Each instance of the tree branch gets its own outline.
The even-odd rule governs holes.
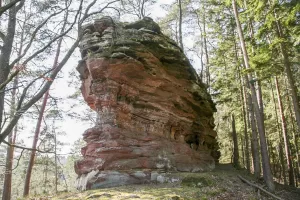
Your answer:
[[[54,81],[47,81],[39,92],[36,93],[26,104],[21,107],[20,102],[14,116],[6,127],[0,135],[0,145],[4,140],[9,134],[20,118],[25,112],[43,96],[45,92],[47,92],[51,86],[53,82]],[[57,75],[68,60],[74,51],[77,47],[83,35],[84,34],[80,31],[77,39],[73,44],[69,50],[61,61],[52,72],[49,78],[53,80],[55,79]],[[88,5],[86,10],[81,20],[79,20],[78,26],[81,27],[85,19],[91,15],[88,13],[90,8],[96,3],[96,0],[93,1],[93,2]],[[70,27],[67,31],[60,35],[60,37],[64,36],[68,31],[72,29],[72,28],[76,22],[80,13],[81,13],[83,0],[81,0],[80,3],[79,8],[74,19],[74,21]],[[106,6],[105,6],[100,10],[101,12],[111,4],[119,1],[120,0],[116,0],[106,4]],[[24,63],[29,61],[29,57]],[[44,50],[40,51],[36,51],[40,53]],[[56,39],[59,38],[58,36]],[[42,48],[45,49],[46,47]]]
[[[279,197],[274,194],[273,194],[270,192],[269,192],[261,187],[257,185],[252,183],[239,175],[238,174],[238,178],[239,178],[244,182],[251,186],[256,188],[269,195],[274,198],[279,200],[283,200],[283,199]]]
[[[12,1],[4,6],[0,8],[0,16],[6,11],[12,7],[17,3],[21,1],[22,0],[14,0],[16,1]]]
[[[11,147],[18,148],[23,150],[36,151],[40,153],[54,153],[56,152],[48,151],[43,151],[38,149],[32,148],[21,146],[14,144],[12,144],[8,142],[5,140],[3,140],[3,144],[4,143],[9,146]]]
[[[34,40],[37,33],[49,20],[50,19],[55,16],[59,14],[65,10],[66,9],[68,8],[65,8],[58,12],[54,13],[50,15],[40,24],[39,24],[31,35],[32,35],[29,42],[25,48],[23,53],[10,64],[10,68],[14,68],[13,67],[16,63],[20,61],[20,59],[24,57],[28,50],[31,46]],[[47,47],[45,48],[47,48],[57,39],[60,35],[57,37],[56,37],[48,43]],[[34,54],[33,54],[34,55],[33,57],[37,56]],[[44,48],[41,49],[45,50]],[[26,64],[28,62],[27,60]],[[50,45],[49,44],[50,43],[51,43]]]

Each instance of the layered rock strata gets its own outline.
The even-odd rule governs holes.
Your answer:
[[[95,127],[88,129],[83,135],[86,145],[82,150],[83,159],[75,162],[75,170],[78,175],[77,185],[79,189],[88,189],[134,183],[143,183],[152,181],[169,180],[162,174],[173,171],[194,172],[213,169],[218,156],[216,149],[217,145],[215,137],[213,114],[215,107],[204,85],[200,81],[195,71],[182,51],[175,42],[162,34],[159,27],[152,19],[148,18],[129,24],[115,22],[109,17],[104,17],[82,28],[84,35],[80,45],[82,59],[77,67],[82,81],[82,93],[85,100],[90,107],[97,112],[98,118]]]

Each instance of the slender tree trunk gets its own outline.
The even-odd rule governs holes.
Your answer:
[[[241,146],[242,158],[243,166],[245,166],[246,165],[245,160],[245,156],[244,143],[244,142],[242,135],[240,141],[241,139]]]
[[[199,12],[195,11],[194,12],[197,18],[197,23],[199,28],[200,34],[200,43],[201,43],[200,47],[201,47],[200,53],[200,57],[201,67],[200,73],[199,77],[200,75],[200,79],[203,83],[204,82],[203,78],[204,66],[203,58],[204,50],[204,44],[203,46],[204,41],[204,37],[203,32],[201,26],[200,18],[198,13]],[[202,8],[202,12],[204,13],[205,12]]]
[[[252,149],[253,165],[254,171],[254,175],[258,180],[260,177],[261,170],[260,167],[260,161],[259,148],[258,135],[256,126],[255,117],[252,104],[250,95],[248,95],[248,100],[246,101],[250,102],[248,105],[250,117],[251,126],[252,134],[251,145]]]
[[[246,167],[249,173],[250,171],[250,163],[249,146],[249,141],[248,130],[246,114],[246,109],[245,105],[247,105],[246,101],[246,97],[244,89],[245,90],[242,86],[242,89],[241,94],[243,98],[242,109],[243,116],[244,130],[245,146],[245,157]]]
[[[282,130],[285,147],[285,152],[287,160],[288,171],[289,175],[289,185],[295,185],[294,179],[293,168],[290,151],[290,146],[289,137],[287,131],[287,126],[285,117],[284,113],[283,106],[281,98],[280,89],[278,83],[277,77],[275,77],[275,83],[278,99],[279,113],[280,111]]]
[[[16,22],[16,16],[17,12],[16,5],[15,5],[10,8],[9,13],[8,25],[6,37],[4,39],[1,51],[0,60],[0,85],[5,82],[8,76],[10,71],[9,62],[13,44],[15,32]],[[0,134],[3,124],[3,119],[4,103],[5,91],[5,87],[1,89],[0,90]]]
[[[250,168],[249,143],[248,130],[246,114],[246,110],[247,104],[245,87],[243,87],[243,83],[242,80],[240,67],[237,64],[237,69],[239,78],[240,90],[240,94],[242,101],[241,100],[242,107],[242,111],[244,127],[245,148],[245,151],[243,151],[245,154],[245,160],[246,164],[244,163],[248,172],[250,172]],[[235,59],[238,64],[238,60],[236,42],[234,42],[235,52]],[[233,33],[234,35],[234,32]]]
[[[283,59],[283,63],[285,68],[286,76],[287,74],[287,79],[289,84],[289,88],[291,92],[292,99],[294,111],[296,118],[297,125],[298,127],[298,131],[300,131],[300,113],[299,98],[297,94],[297,89],[295,85],[295,81],[293,75],[293,73],[291,69],[291,65],[288,54],[288,50],[284,42],[280,42],[280,46],[281,52]],[[278,37],[283,39],[286,38],[284,35],[281,25],[280,21],[278,20],[276,22],[276,32]],[[275,19],[278,19],[277,15],[275,9],[274,12]]]
[[[33,142],[32,149],[36,149],[39,137],[41,125],[48,99],[49,95],[49,89],[44,95],[44,96],[41,108],[36,126],[34,138]],[[31,176],[35,158],[36,150],[32,150],[29,161],[27,170],[26,175],[24,186],[23,196],[25,197],[29,195],[30,185]],[[63,38],[60,38],[58,42],[58,43],[54,60],[53,64],[52,69],[55,69],[57,66],[60,53],[60,50]],[[63,33],[66,25],[66,22],[65,22],[63,27],[62,28],[61,33]]]
[[[259,79],[257,82],[257,94],[259,107],[261,116],[263,121],[264,121],[264,111],[263,100],[262,93],[261,82]],[[256,77],[258,77],[257,74]]]
[[[248,108],[247,117],[249,126],[251,126],[251,147],[253,162],[252,160],[253,166],[254,174],[257,180],[258,179],[260,178],[261,170],[259,148],[258,136],[256,123],[252,100],[251,95],[248,91],[249,91],[250,91],[250,82],[247,75],[245,75],[244,78],[244,85],[246,86],[244,89],[244,97],[246,101],[246,108]],[[245,61],[244,64],[245,66]],[[246,89],[248,90],[247,92]]]
[[[58,190],[58,170],[57,155],[57,136],[55,131],[54,133],[54,141],[55,139],[54,143],[55,147],[54,149],[55,155],[54,154],[55,158],[54,156],[55,160],[55,194],[57,194]]]
[[[3,191],[2,200],[10,200],[11,198],[11,193],[12,175],[12,171],[14,155],[14,147],[12,146],[8,146],[7,149],[6,161],[5,174],[3,189]],[[14,80],[12,93],[10,117],[12,118],[13,114],[14,115],[16,103],[16,91],[18,83],[18,76],[16,76]],[[13,130],[9,135],[8,137],[8,141],[10,144],[14,144],[17,127],[15,127],[14,132],[13,134]]]
[[[299,152],[298,141],[296,135],[295,136],[296,131],[294,123],[294,119],[292,110],[291,106],[291,102],[289,97],[290,95],[288,94],[286,95],[288,108],[289,114],[289,116],[291,121],[293,136],[293,142],[295,150],[296,162],[295,179],[295,183],[298,184],[298,180],[300,176],[299,171],[300,163],[299,156]],[[286,87],[286,91],[288,91],[288,87],[287,89]],[[287,85],[285,86],[287,87]]]
[[[49,94],[49,92],[48,90],[44,96],[44,97],[38,119],[35,131],[34,139],[33,140],[32,149],[36,149],[37,148],[37,144],[39,137],[41,125],[43,119],[44,113],[46,107]],[[30,183],[32,172],[33,167],[36,153],[36,150],[32,150],[29,161],[26,173],[24,188],[23,196],[25,197],[29,195],[30,185]]]
[[[239,168],[239,157],[238,140],[236,131],[235,118],[233,113],[232,116],[232,130],[233,146],[233,165],[235,168]]]
[[[12,174],[12,170],[14,154],[14,147],[10,146],[7,149],[6,166],[5,181],[4,179],[3,194],[2,199],[5,200],[10,200],[11,198],[11,194]],[[15,113],[16,109],[16,93],[18,85],[18,74],[14,79],[12,93],[11,105],[10,110],[10,119],[12,119]],[[16,126],[13,131],[9,134],[8,139],[9,137],[8,141],[10,144],[14,144],[15,142],[17,131],[17,126]],[[18,50],[18,56],[20,56],[22,52],[23,48],[24,32],[24,28],[26,20],[24,20],[21,36],[20,46]]]
[[[145,0],[141,0],[141,8],[140,12],[142,12],[140,14],[143,19],[145,16],[145,10],[144,6],[145,4]]]
[[[273,181],[273,177],[271,171],[269,158],[266,141],[265,133],[264,122],[260,113],[260,111],[258,103],[255,89],[254,84],[250,84],[250,85],[252,100],[257,121],[257,124],[259,132],[260,139],[261,151],[263,167],[263,171],[264,179],[270,191],[274,192],[275,190],[275,186]],[[238,14],[235,0],[232,0],[233,10],[236,21],[237,27],[244,58],[246,68],[250,70],[249,60],[247,52],[240,22],[238,16]],[[248,74],[250,80],[252,81],[253,79],[251,74]]]
[[[209,64],[210,64],[207,45],[207,41],[206,24],[206,19],[205,10],[203,6],[203,34],[204,38],[203,36],[204,47],[206,62],[206,82],[207,86],[210,86],[210,68]]]
[[[270,156],[272,160],[271,166],[273,167],[271,168],[273,173],[272,173],[275,177],[275,167],[274,167],[276,162],[274,156],[273,149],[270,139],[268,142],[268,147]],[[272,164],[273,162],[273,166]]]
[[[284,185],[288,184],[287,183],[286,176],[285,177],[286,172],[284,158],[283,153],[282,140],[282,136],[280,127],[278,119],[276,103],[275,98],[274,91],[272,83],[270,83],[271,85],[271,94],[274,106],[274,110],[276,121],[276,125],[278,133],[279,142],[278,147],[279,149],[278,154],[280,162],[280,164],[282,168],[282,170],[281,169],[280,174],[281,176],[281,171],[282,171],[283,175]]]
[[[183,41],[182,36],[182,5],[181,0],[178,0],[179,12],[179,44],[182,50],[184,51]]]
[[[48,185],[48,166],[49,158],[47,154],[46,158],[45,169],[45,178],[44,183],[45,193],[48,193],[48,189],[47,191]]]

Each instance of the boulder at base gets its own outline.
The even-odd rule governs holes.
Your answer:
[[[168,182],[177,181],[176,176],[172,177],[169,172],[199,172],[213,169],[219,156],[215,136],[213,114],[215,107],[204,85],[200,80],[187,58],[175,42],[161,33],[160,28],[152,19],[147,17],[134,23],[119,23],[114,21],[109,17],[103,17],[83,27],[81,31],[84,35],[80,45],[82,59],[77,67],[82,81],[82,93],[85,100],[90,107],[97,112],[98,116],[95,126],[85,131],[83,135],[86,145],[82,150],[83,159],[75,162],[75,170],[78,175],[77,186],[81,190],[129,184],[156,182]]]

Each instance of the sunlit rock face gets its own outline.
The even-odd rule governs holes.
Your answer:
[[[173,179],[164,176],[164,172],[196,172],[213,169],[215,162],[218,158],[213,119],[214,105],[205,87],[199,80],[195,71],[182,51],[175,42],[162,34],[159,27],[152,19],[148,18],[129,24],[115,22],[109,17],[105,17],[83,27],[84,36],[80,46],[82,58],[77,68],[82,80],[82,93],[87,104],[99,114],[95,127],[88,129],[83,135],[86,145],[82,150],[83,159],[75,162],[75,170],[79,177],[77,183],[78,189],[88,189],[113,186],[125,184],[169,181]]]

